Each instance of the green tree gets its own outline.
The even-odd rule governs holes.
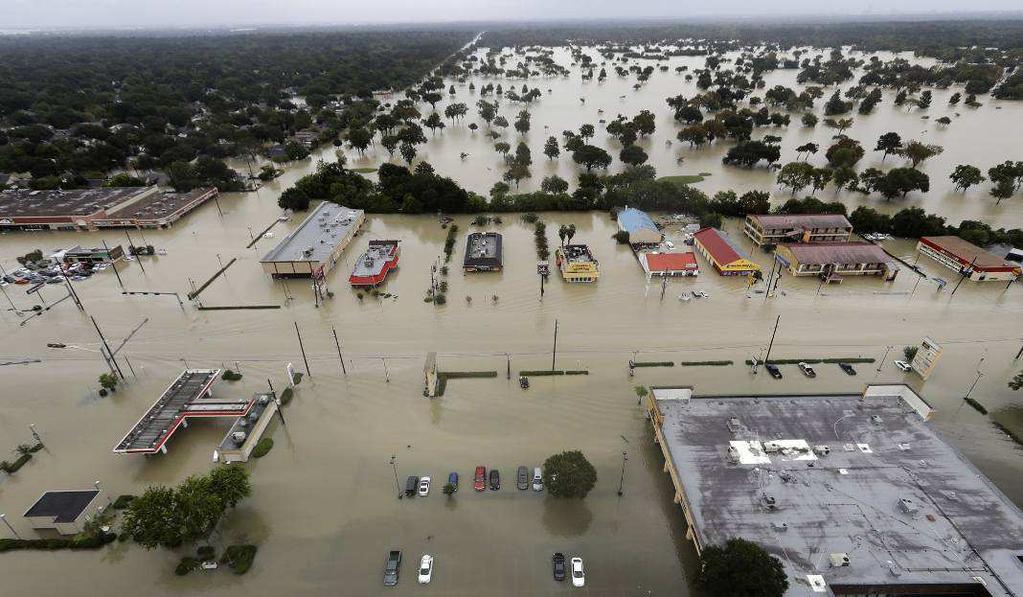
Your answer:
[[[373,133],[365,127],[356,127],[348,131],[348,140],[359,152],[361,156],[373,141]]]
[[[770,209],[770,194],[765,191],[752,190],[743,194],[738,200],[740,209],[743,214],[767,214]]]
[[[563,498],[584,498],[593,488],[597,480],[596,470],[580,451],[575,450],[564,452],[550,456],[545,462],[543,468],[543,483],[551,496]]]
[[[814,166],[806,162],[795,161],[797,162],[791,162],[782,167],[777,177],[777,183],[782,186],[791,189],[792,196],[812,183],[815,170]]]
[[[551,194],[559,194],[567,192],[569,184],[566,180],[556,175],[550,175],[552,176],[545,177],[541,183],[541,189],[544,193]]]
[[[907,362],[911,362],[915,357],[920,347],[914,346],[903,346],[903,356]]]
[[[547,140],[544,147],[544,153],[550,160],[557,159],[560,155],[560,149],[556,136],[550,136]]]
[[[649,157],[643,149],[636,145],[629,145],[621,150],[619,157],[622,162],[634,166],[645,163]]]
[[[503,155],[507,155],[511,148],[510,144],[502,141],[503,142],[498,142],[494,144],[495,151]]]
[[[595,167],[600,168],[606,168],[611,164],[612,160],[611,156],[604,149],[591,145],[583,145],[573,152],[573,160],[577,163],[585,166],[588,172]]]
[[[920,163],[943,152],[943,147],[931,144],[925,144],[915,140],[909,142],[902,148],[894,152],[909,159],[912,164],[912,168],[916,169]]]
[[[118,378],[114,374],[110,373],[104,373],[99,376],[98,381],[102,388],[112,392],[115,391],[118,384]]]
[[[595,129],[594,125],[590,124],[584,124],[580,126],[580,127],[578,136],[586,140],[593,137],[595,134]]]
[[[924,173],[912,168],[894,168],[873,183],[873,188],[887,199],[891,199],[899,196],[903,197],[911,191],[918,190],[926,193],[929,189],[929,177]]]
[[[782,597],[788,588],[789,584],[782,562],[755,543],[741,538],[728,539],[724,546],[712,545],[706,547],[701,554],[701,565],[698,572],[696,585],[712,597]]]
[[[875,151],[884,151],[883,160],[891,153],[899,151],[903,146],[901,136],[895,132],[889,132],[881,135],[878,140]]]
[[[984,181],[985,177],[981,173],[980,169],[971,165],[964,164],[956,166],[950,177],[956,188],[964,193],[970,187],[978,184]]]
[[[122,523],[122,531],[126,533],[137,543],[148,549],[161,546],[174,547],[183,543],[183,510],[179,508],[175,489],[166,487],[150,487],[130,503],[124,512]]]
[[[433,112],[423,121],[425,126],[431,129],[432,132],[435,133],[437,129],[442,129],[446,126],[437,112]]]
[[[127,173],[123,172],[115,175],[103,183],[104,187],[112,188],[125,187],[141,187],[146,185],[145,181],[139,178],[132,176]]]
[[[514,126],[516,130],[521,134],[525,134],[530,130],[531,124],[531,115],[527,110],[523,110],[518,113]]]

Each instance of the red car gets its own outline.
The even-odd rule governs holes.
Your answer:
[[[474,481],[474,490],[480,492],[485,491],[486,487],[486,470],[484,466],[479,466],[475,468]]]

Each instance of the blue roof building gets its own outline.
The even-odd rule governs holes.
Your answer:
[[[629,242],[634,245],[645,244],[657,244],[661,242],[663,236],[654,222],[647,213],[637,209],[627,207],[618,213],[617,222],[620,229],[629,233]]]

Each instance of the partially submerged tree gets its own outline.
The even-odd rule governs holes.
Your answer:
[[[543,467],[543,482],[550,495],[555,497],[574,498],[584,498],[594,488],[597,478],[596,470],[580,451],[574,450],[553,455],[546,460]]]
[[[697,578],[697,586],[711,597],[782,597],[790,586],[782,562],[755,543],[741,538],[728,539],[724,546],[712,545],[705,548],[701,554],[701,566]]]

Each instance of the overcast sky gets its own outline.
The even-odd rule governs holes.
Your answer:
[[[525,20],[570,18],[729,17],[774,14],[826,16],[871,15],[968,11],[1019,11],[1023,5],[1019,0],[868,0],[861,2],[829,0],[719,0],[710,2],[689,0],[294,0],[0,0],[0,29],[164,27],[275,24],[297,25],[314,24],[419,22],[442,22],[476,20]]]

